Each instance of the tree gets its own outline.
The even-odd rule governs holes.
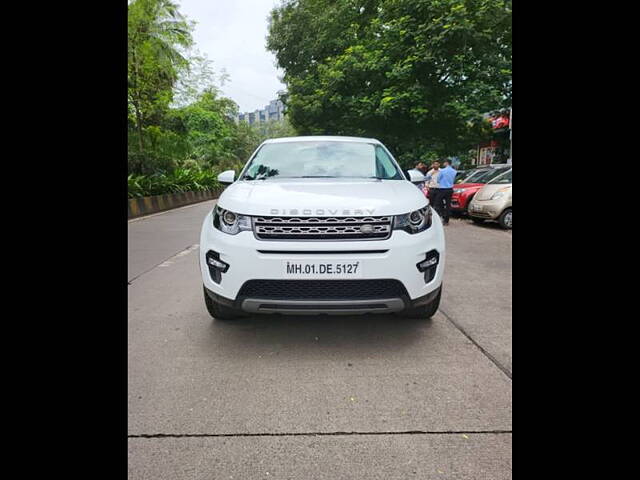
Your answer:
[[[296,136],[297,133],[286,116],[284,119],[278,121],[274,120],[270,120],[265,122],[260,122],[253,125],[253,127],[259,139],[259,143],[270,138],[276,138]]]
[[[196,161],[201,166],[211,167],[221,163],[228,163],[234,159],[233,152],[233,147],[235,124],[233,119],[237,111],[236,103],[227,98],[218,96],[217,90],[211,87],[201,94],[197,101],[184,107],[173,110],[168,118],[167,126],[174,131],[184,131],[189,145],[189,152],[185,157]]]
[[[239,171],[262,141],[263,139],[257,129],[246,122],[240,121],[236,126],[234,133],[232,149],[234,153],[235,160],[234,164],[228,167]]]
[[[292,131],[288,124],[268,125],[263,132],[244,123],[235,124],[238,108],[232,100],[221,95],[217,84],[223,85],[228,77],[225,72],[215,73],[208,59],[193,48],[192,36],[193,24],[180,14],[177,5],[170,0],[134,0],[129,2],[128,19],[128,95],[129,173],[135,178],[171,178],[178,170],[206,174],[231,168],[240,169],[265,136],[284,136]]]
[[[466,151],[471,144],[487,136],[490,128],[482,117],[484,112],[511,105],[511,0],[347,0],[340,2],[329,0],[289,0],[271,12],[267,46],[276,56],[279,66],[285,71],[284,80],[288,88],[285,100],[292,124],[302,134],[327,134],[373,136],[390,146],[405,165],[427,155],[450,155]]]
[[[196,102],[203,93],[212,89],[217,90],[216,84],[219,84],[221,88],[230,77],[223,68],[220,74],[216,74],[212,66],[212,61],[205,55],[196,50],[189,49],[185,52],[186,68],[182,69],[174,87],[174,97],[172,106],[181,107]]]
[[[173,88],[177,80],[179,72],[187,66],[187,62],[180,50],[192,45],[191,26],[178,11],[177,5],[169,0],[133,0],[128,6],[128,99],[131,116],[130,121],[137,133],[138,154],[143,156],[145,147],[145,126],[157,124],[168,108],[173,96]]]

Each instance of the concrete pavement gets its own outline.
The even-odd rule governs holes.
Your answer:
[[[131,281],[141,274],[149,271],[190,246],[198,242],[200,229],[205,215],[215,204],[215,200],[192,205],[145,217],[129,220],[128,233],[128,280]]]
[[[511,233],[454,219],[447,228],[447,266],[441,311],[429,322],[382,316],[342,317],[276,317],[250,318],[235,322],[212,322],[204,307],[197,263],[197,244],[202,220],[214,201],[129,222],[129,478],[134,479],[287,478],[376,478],[511,479]]]

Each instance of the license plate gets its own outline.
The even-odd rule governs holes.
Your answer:
[[[480,212],[482,211],[482,207],[477,205],[472,205],[471,207],[472,211],[476,212]]]
[[[308,278],[362,278],[362,261],[287,261],[284,265],[284,272],[287,277]]]

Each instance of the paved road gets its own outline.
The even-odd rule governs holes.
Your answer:
[[[212,322],[203,305],[196,246],[203,217],[215,202],[204,203],[129,222],[129,479],[408,479],[511,479],[511,234],[491,226],[476,226],[465,220],[453,220],[446,230],[448,250],[442,308],[431,321],[404,320],[388,316],[248,318],[234,323]]]

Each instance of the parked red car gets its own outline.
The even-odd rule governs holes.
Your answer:
[[[507,171],[512,165],[492,165],[492,168],[484,168],[474,173],[465,180],[465,183],[455,184],[453,188],[453,192],[451,200],[451,209],[453,213],[466,214],[469,203],[475,194],[489,181]]]

